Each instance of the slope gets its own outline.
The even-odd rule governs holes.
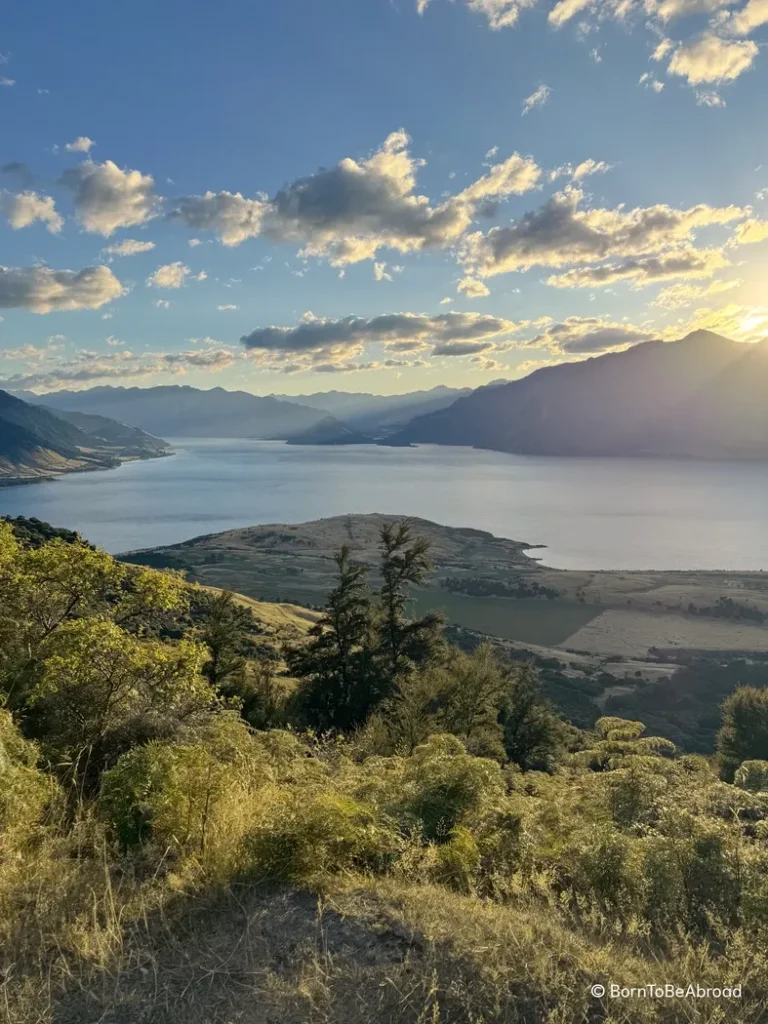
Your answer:
[[[711,332],[698,331],[675,343],[648,342],[621,352],[541,369],[518,381],[478,391],[441,411],[416,419],[388,441],[393,444],[428,443],[467,445],[522,454],[634,456],[638,455],[759,458],[768,458],[768,346],[736,343]]]

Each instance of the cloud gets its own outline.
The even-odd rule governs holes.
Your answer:
[[[38,221],[45,224],[49,232],[56,234],[60,232],[64,223],[63,218],[57,213],[53,198],[31,191],[14,194],[2,189],[0,193],[0,208],[7,218],[12,229],[17,230],[27,227]]]
[[[515,25],[519,17],[520,11],[533,6],[537,0],[464,0],[470,10],[484,15],[488,20],[489,25],[492,29],[496,30]],[[416,9],[419,14],[423,14],[432,0],[416,0]]]
[[[83,309],[97,309],[123,294],[123,288],[110,269],[104,266],[87,267],[80,271],[66,270],[53,270],[47,267],[16,268],[0,267],[0,308],[23,308],[36,314]]]
[[[730,12],[724,16],[718,27],[720,31],[727,35],[736,36],[745,36],[768,22],[768,0],[748,0],[745,6],[737,11]],[[728,6],[725,2],[722,6]]]
[[[492,228],[487,234],[476,232],[467,238],[460,256],[467,268],[482,277],[539,266],[560,267],[565,265],[598,263],[609,258],[630,258],[664,250],[691,241],[695,229],[716,224],[726,224],[745,216],[745,211],[737,207],[715,208],[702,204],[682,210],[663,205],[626,210],[623,206],[612,209],[579,209],[584,196],[580,190],[571,187],[554,195],[537,211],[529,212],[510,226]]]
[[[758,243],[768,239],[768,221],[755,218],[749,218],[739,225],[737,227],[732,238],[732,243],[738,245]]]
[[[260,328],[241,338],[241,342],[261,366],[282,372],[290,365],[292,373],[300,369],[316,372],[331,372],[331,367],[341,370],[376,367],[374,363],[358,364],[349,361],[359,358],[368,343],[382,343],[389,355],[398,357],[404,353],[421,353],[432,347],[432,355],[458,356],[486,351],[495,347],[500,339],[525,325],[483,314],[449,312],[433,316],[425,314],[403,313],[384,314],[370,319],[351,316],[339,320],[319,319],[308,312],[295,327],[270,327]]]
[[[535,188],[542,172],[531,158],[515,154],[492,168],[464,191],[434,206],[427,197],[416,193],[416,172],[424,163],[410,155],[408,135],[402,130],[390,134],[380,148],[361,162],[348,157],[332,167],[299,179],[282,189],[271,199],[263,194],[251,199],[224,191],[178,199],[169,216],[196,231],[214,231],[226,246],[236,246],[250,238],[264,236],[275,242],[301,245],[300,255],[326,258],[337,268],[375,257],[381,247],[406,252],[451,246],[466,232],[478,210],[491,202]]]
[[[167,310],[171,308],[172,304],[169,300],[159,299],[154,301],[154,306],[159,309],[163,309]]]
[[[547,285],[563,288],[606,286],[627,279],[637,288],[662,280],[680,278],[696,278],[709,277],[721,268],[728,266],[728,261],[719,249],[696,249],[689,246],[679,249],[673,249],[659,255],[628,260],[622,263],[572,269],[561,275],[553,276],[547,279]]]
[[[223,305],[218,305],[217,308],[218,311],[237,311],[239,308],[239,306],[234,304],[227,304]]]
[[[457,291],[464,294],[470,298],[478,298],[490,296],[490,291],[484,283],[470,276],[466,276],[457,284]]]
[[[0,87],[13,87],[16,83],[16,81],[7,77],[0,77]]]
[[[388,346],[405,343],[410,344],[479,340],[502,336],[519,328],[514,322],[485,314],[449,312],[433,316],[426,314],[404,313],[384,314],[370,319],[352,316],[338,320],[322,319],[307,313],[296,327],[267,327],[257,329],[240,339],[246,349],[256,349],[299,352],[324,348],[329,345],[356,345],[369,342],[381,342]]]
[[[110,236],[119,228],[135,226],[145,223],[157,213],[159,200],[156,195],[153,178],[136,170],[123,170],[110,160],[100,164],[88,160],[77,167],[64,172],[60,181],[73,191],[76,216],[80,224],[89,232]]]
[[[442,343],[434,347],[431,353],[433,357],[456,356],[462,356],[471,355],[486,351],[493,348],[493,342],[488,341],[482,342],[448,342]]]
[[[183,286],[187,278],[191,273],[191,269],[180,261],[161,266],[147,278],[146,282],[148,286],[157,288],[172,289],[177,289]]]
[[[722,108],[726,107],[726,103],[719,94],[713,91],[699,90],[695,90],[695,96],[697,105],[718,108]]]
[[[104,251],[111,255],[119,257],[133,255],[146,252],[153,250],[156,246],[154,242],[146,241],[140,241],[132,239],[125,239],[107,247]]]
[[[570,317],[562,322],[551,325],[545,331],[526,343],[526,347],[546,347],[560,354],[592,354],[608,351],[651,339],[653,335],[647,330],[622,323],[610,322],[600,318]]]
[[[678,18],[701,14],[711,14],[719,9],[730,5],[734,0],[662,0],[650,5],[651,11],[663,22],[668,22]]]
[[[543,106],[548,100],[551,94],[552,90],[550,86],[543,84],[537,88],[534,92],[522,101],[522,116],[524,116],[532,110]]]
[[[645,72],[640,78],[638,84],[644,85],[648,89],[658,94],[662,92],[664,88],[664,83],[657,79],[651,73]]]
[[[64,146],[65,151],[72,152],[89,153],[91,148],[95,145],[95,141],[85,136],[80,136]]]
[[[681,44],[673,53],[668,66],[669,73],[684,77],[690,85],[696,85],[731,81],[750,68],[758,52],[758,45],[752,41],[725,40],[711,32],[707,32],[697,38]]]
[[[393,281],[392,275],[386,272],[387,263],[383,262],[374,262],[374,276],[376,281]]]
[[[673,309],[682,308],[690,305],[694,302],[715,294],[723,293],[739,286],[742,282],[738,280],[730,281],[716,281],[703,286],[683,283],[671,286],[661,291],[651,304],[656,307],[667,309]]]
[[[0,382],[0,387],[15,389],[29,389],[52,390],[73,387],[88,387],[95,382],[112,380],[123,381],[166,375],[178,376],[196,370],[219,372],[232,366],[238,358],[236,354],[224,348],[166,353],[145,353],[138,355],[128,350],[99,353],[79,351],[74,359],[65,361],[54,367],[40,371],[16,375]]]

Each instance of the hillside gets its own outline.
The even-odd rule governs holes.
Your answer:
[[[275,395],[282,401],[297,403],[323,410],[363,432],[383,435],[403,426],[413,418],[448,407],[459,398],[471,394],[471,388],[456,389],[440,385],[430,390],[391,395],[332,391],[299,396]]]
[[[283,439],[312,428],[327,417],[327,412],[267,397],[260,397],[241,391],[230,391],[220,388],[202,390],[187,386],[169,386],[145,388],[104,386],[81,391],[59,391],[38,396],[36,401],[57,410],[86,413],[116,418],[157,436],[168,437]]]
[[[756,345],[739,344],[712,333],[700,330],[675,343],[648,342],[620,352],[537,370],[526,378],[492,388],[484,388],[440,411],[416,419],[387,441],[392,444],[429,443],[472,446],[521,454],[603,456],[672,456],[714,458],[768,458],[768,343]]]
[[[93,469],[112,468],[125,459],[157,457],[169,453],[167,443],[109,419],[100,417],[70,417],[37,405],[32,405],[0,390],[0,483],[23,482],[69,472]]]
[[[123,457],[133,454],[137,457],[142,458],[167,454],[171,447],[167,442],[138,428],[104,416],[53,409],[51,409],[58,419],[64,420],[92,437],[102,444],[120,449]]]
[[[375,444],[373,438],[338,420],[331,416],[328,416],[310,428],[288,438],[286,443],[294,445],[342,445]]]
[[[734,689],[717,718],[723,729],[702,756],[692,756],[642,723],[608,715],[577,729],[543,700],[536,671],[481,645],[468,654],[448,643],[435,619],[413,620],[365,585],[336,593],[321,626],[306,630],[310,616],[188,586],[176,575],[135,569],[40,523],[0,522],[0,781],[0,1005],[7,1024],[235,1024],[730,1024],[759,1024],[766,1018],[766,820],[768,804],[768,694],[763,687]],[[380,538],[379,555],[390,569],[424,559],[419,537],[399,530]],[[633,998],[610,995],[610,986],[673,986]]]

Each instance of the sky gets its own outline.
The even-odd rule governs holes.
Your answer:
[[[0,18],[0,386],[13,390],[181,384],[293,395],[333,390],[397,393],[443,385],[473,387],[565,360],[583,359],[650,339],[673,340],[702,327],[748,343],[768,337],[768,138],[763,111],[768,93],[768,0],[294,0],[286,2],[133,0],[129,7],[92,0],[5,0]]]

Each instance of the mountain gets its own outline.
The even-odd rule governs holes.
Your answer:
[[[477,391],[443,410],[415,419],[387,442],[391,444],[430,443],[471,446],[520,454],[630,456],[644,455],[725,458],[768,458],[768,343],[740,344],[708,331],[697,331],[676,342],[650,341],[621,352],[540,369],[523,379]]]
[[[165,386],[148,388],[103,386],[81,391],[58,391],[35,397],[37,402],[57,410],[86,413],[116,418],[157,436],[187,437],[283,439],[314,427],[329,415],[324,411],[279,400],[272,397],[260,397],[241,391],[230,391],[220,388],[202,390],[187,386]]]
[[[396,395],[377,395],[365,393],[351,393],[335,391],[299,396],[278,395],[274,397],[281,401],[302,404],[325,411],[359,430],[369,433],[385,434],[406,425],[412,418],[448,407],[458,398],[471,394],[471,388],[456,389],[440,385],[430,390]]]
[[[120,449],[123,458],[131,456],[143,458],[167,454],[171,447],[167,442],[133,426],[103,416],[49,409],[56,417],[80,429],[105,446]]]
[[[329,415],[313,427],[289,438],[286,443],[294,445],[341,445],[374,444],[375,442],[373,438],[343,423]]]
[[[148,458],[166,454],[169,446],[163,441],[111,420],[88,416],[75,417],[74,421],[47,408],[30,404],[0,389],[0,483],[6,484],[80,470],[114,467],[126,458]]]

